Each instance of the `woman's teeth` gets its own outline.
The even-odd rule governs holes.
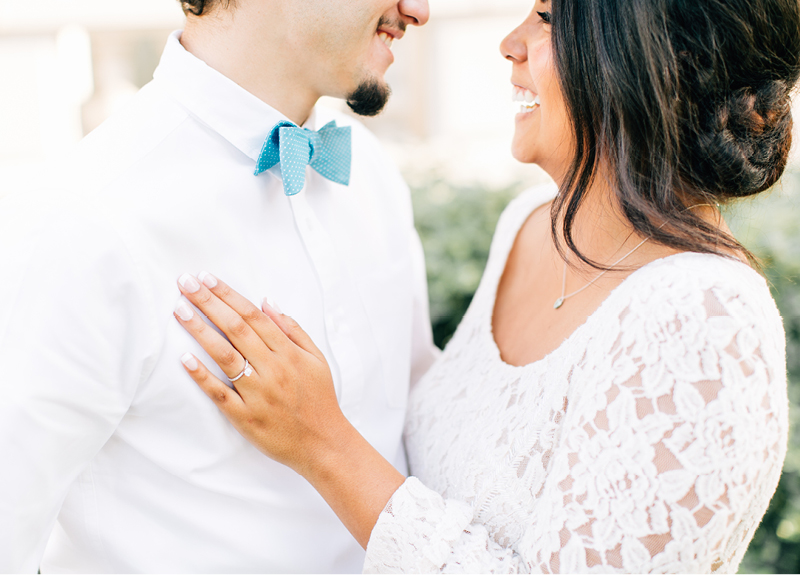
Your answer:
[[[384,32],[378,32],[378,35],[382,42],[383,41],[387,46],[387,47],[391,48],[394,38],[390,35]]]
[[[540,96],[534,94],[530,91],[513,85],[512,92],[512,102],[516,103],[521,102],[519,113],[531,112],[540,106]]]

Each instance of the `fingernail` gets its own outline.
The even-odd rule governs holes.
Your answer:
[[[198,276],[198,279],[208,288],[212,288],[216,287],[218,282],[215,277],[206,271],[202,271]]]
[[[191,275],[186,273],[179,277],[178,283],[188,292],[191,293],[195,293],[200,289],[200,285],[196,279]]]
[[[190,353],[185,353],[181,358],[181,362],[191,371],[195,371],[198,367],[198,363],[195,357]]]
[[[193,311],[186,301],[180,298],[176,305],[175,310],[176,315],[183,321],[189,321],[193,317],[194,313]]]
[[[275,302],[271,297],[268,296],[263,299],[263,306],[265,306],[272,309],[277,312],[277,313],[282,314],[282,310],[281,309]]]

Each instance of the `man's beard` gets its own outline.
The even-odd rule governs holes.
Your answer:
[[[372,78],[361,83],[358,87],[347,99],[347,104],[354,113],[363,116],[375,116],[383,110],[389,100],[391,93],[389,86],[381,82],[376,79]]]

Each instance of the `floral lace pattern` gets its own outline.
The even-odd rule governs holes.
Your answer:
[[[520,368],[503,363],[490,329],[496,289],[515,238],[527,215],[552,197],[553,189],[537,189],[521,195],[505,211],[499,223],[485,275],[468,312],[441,358],[412,391],[406,430],[406,442],[412,474],[382,512],[367,548],[365,572],[735,572],[777,485],[786,451],[788,422],[783,324],[764,280],[744,264],[713,255],[683,253],[652,262],[631,274],[559,348],[541,360]]]

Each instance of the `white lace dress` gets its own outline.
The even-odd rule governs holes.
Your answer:
[[[399,488],[379,518],[367,547],[366,572],[735,572],[778,482],[787,446],[788,418],[783,324],[763,278],[745,264],[710,255],[678,254],[650,263],[629,276],[561,346],[541,360],[519,368],[503,363],[490,330],[496,290],[517,232],[530,213],[552,197],[552,188],[526,192],[509,205],[499,222],[484,277],[467,314],[440,359],[412,391],[405,440],[413,475]]]

